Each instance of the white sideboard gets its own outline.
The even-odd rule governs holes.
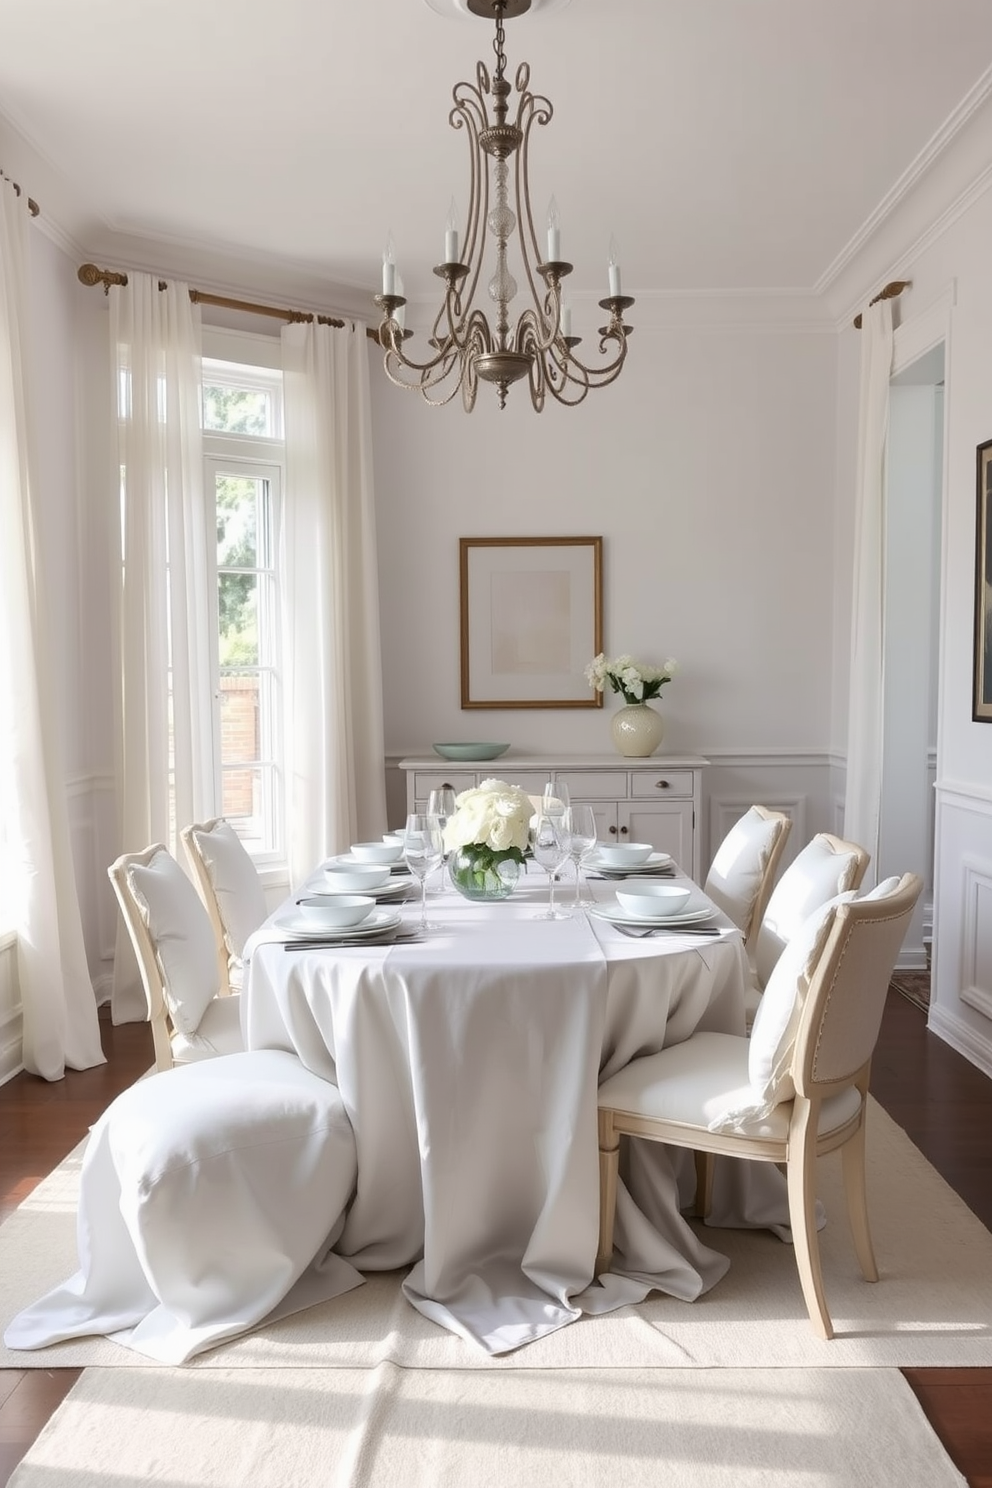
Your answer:
[[[549,780],[566,783],[572,801],[588,803],[594,808],[600,840],[651,842],[656,849],[670,853],[688,875],[696,879],[701,865],[701,775],[709,760],[695,756],[657,755],[642,759],[614,755],[521,755],[511,752],[491,762],[450,762],[433,755],[400,759],[399,768],[406,773],[407,813],[426,809],[430,790],[448,785],[457,793],[492,777],[504,780],[532,794],[541,794]]]

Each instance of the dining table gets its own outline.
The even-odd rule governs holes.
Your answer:
[[[692,884],[693,923],[641,932],[618,922],[617,880],[587,875],[588,903],[560,919],[547,919],[548,876],[531,862],[508,899],[492,903],[470,901],[450,887],[432,890],[427,902],[431,929],[419,934],[420,890],[403,900],[400,878],[375,911],[384,928],[338,944],[301,931],[299,900],[327,884],[321,867],[274,911],[247,944],[241,1011],[245,1047],[293,1050],[309,1070],[337,1084],[356,1136],[358,1183],[334,1251],[362,1273],[401,1269],[403,1294],[421,1313],[492,1355],[515,1349],[581,1317],[636,1303],[654,1289],[690,1302],[717,1284],[730,1264],[683,1215],[695,1177],[690,1155],[634,1138],[626,1144],[618,1197],[614,1256],[608,1273],[595,1276],[599,1202],[597,1086],[630,1061],[706,1030],[744,1034],[748,965],[741,932]],[[786,1186],[774,1166],[726,1159],[717,1174],[711,1223],[763,1226],[788,1236]],[[563,884],[556,897],[567,907],[574,885]]]

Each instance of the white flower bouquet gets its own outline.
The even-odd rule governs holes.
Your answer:
[[[449,871],[456,887],[471,897],[488,897],[490,893],[506,893],[513,887],[528,844],[529,825],[533,809],[528,794],[500,779],[486,779],[478,786],[462,792],[455,799],[456,810],[444,826],[443,839],[445,851],[450,852]]]
[[[608,682],[613,692],[621,694],[627,704],[641,703],[658,697],[662,688],[678,671],[678,662],[671,658],[667,659],[661,668],[639,663],[627,654],[609,660],[601,653],[586,666],[585,678],[598,691],[602,692]]]

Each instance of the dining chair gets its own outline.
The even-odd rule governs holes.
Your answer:
[[[860,887],[869,863],[869,854],[859,845],[822,831],[813,837],[786,868],[771,893],[749,950],[751,982],[746,995],[746,1014],[748,1026],[752,1024],[762,995],[773,970],[785,947],[811,912],[837,894]]]
[[[792,825],[791,817],[755,803],[730,829],[717,850],[703,886],[705,894],[729,916],[742,932],[746,946],[750,947],[757,935]]]
[[[355,1190],[357,1175],[356,1141],[337,1085],[308,1071],[294,1052],[256,1049],[170,1069],[140,1080],[117,1096],[93,1127],[82,1159],[78,1213],[79,1272],[18,1315],[7,1328],[6,1341],[12,1347],[37,1348],[64,1337],[112,1333],[117,1341],[163,1363],[176,1364],[256,1325],[277,1306],[315,1260],[326,1295],[352,1288],[362,1279],[345,1260],[329,1254]]]
[[[181,830],[180,837],[213,928],[219,961],[223,991],[240,990],[243,978],[243,951],[247,939],[264,921],[268,912],[263,888],[255,865],[237,833],[225,818],[216,818],[200,823],[190,824]]]
[[[904,874],[859,897],[849,890],[815,909],[783,951],[770,979],[750,1036],[701,1031],[661,1052],[633,1060],[599,1088],[600,1231],[596,1274],[608,1269],[612,1256],[621,1135],[640,1137],[692,1150],[697,1154],[697,1213],[705,1219],[711,1194],[713,1157],[718,1154],[785,1165],[791,1231],[803,1295],[814,1330],[824,1340],[834,1335],[826,1303],[817,1236],[815,1177],[817,1157],[841,1148],[846,1202],[855,1249],[865,1280],[879,1279],[868,1223],[865,1165],[865,1132],[870,1064],[879,1031],[889,980],[923,882],[917,874]]]
[[[173,1066],[242,1050],[239,995],[223,995],[214,931],[206,908],[183,869],[162,844],[154,844],[141,851],[122,854],[107,870],[137,957],[153,1036],[156,1068],[165,1071]]]

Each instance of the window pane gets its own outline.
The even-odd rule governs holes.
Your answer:
[[[253,478],[224,475],[216,477],[217,541],[217,568],[254,568],[257,560],[258,506],[265,481]]]
[[[271,401],[269,392],[265,389],[243,388],[205,381],[203,385],[203,427],[207,430],[264,436],[272,433]]]
[[[258,579],[254,574],[223,572],[218,575],[219,632],[219,659],[222,672],[225,668],[255,666],[259,661],[258,612]]]

